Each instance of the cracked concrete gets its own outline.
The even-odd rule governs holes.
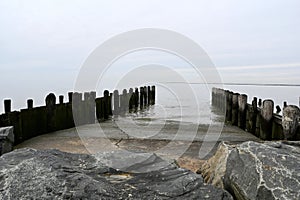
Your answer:
[[[212,149],[204,159],[211,157],[215,152],[219,142],[226,141],[235,144],[241,143],[245,141],[259,141],[259,139],[252,135],[236,127],[228,126],[224,126],[220,136],[217,129],[207,136],[208,125],[198,125],[190,123],[181,123],[173,121],[169,121],[162,123],[159,121],[146,121],[140,120],[135,125],[125,120],[118,119],[116,120],[111,120],[97,124],[92,124],[55,132],[39,136],[26,141],[16,146],[15,149],[26,147],[38,149],[58,149],[62,151],[74,153],[91,153],[111,151],[120,149],[130,151],[137,151],[155,153],[167,159],[185,160],[192,159],[191,165],[198,164],[195,160],[199,160],[199,150],[205,151],[212,147]],[[185,166],[188,168],[195,170],[194,166]],[[206,139],[205,143],[202,142]]]

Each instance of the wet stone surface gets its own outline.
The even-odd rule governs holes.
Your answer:
[[[0,199],[215,199],[232,199],[231,195],[225,191],[203,183],[202,177],[187,170],[178,168],[176,164],[164,160],[154,154],[146,153],[136,153],[120,151],[90,155],[86,154],[77,154],[67,153],[56,150],[37,150],[26,148],[24,149],[19,149],[4,155],[0,158]]]

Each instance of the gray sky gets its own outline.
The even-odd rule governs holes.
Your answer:
[[[186,1],[166,0],[162,1],[154,0],[149,1],[133,0],[116,1],[76,0],[28,0],[24,1],[10,0],[0,0],[0,63],[1,79],[0,100],[8,97],[13,99],[15,107],[25,107],[26,99],[31,97],[37,100],[35,104],[41,104],[46,94],[52,91],[58,94],[65,94],[72,88],[81,65],[92,51],[103,42],[115,35],[138,28],[159,28],[172,30],[187,36],[199,44],[208,54],[218,69],[221,76],[225,82],[278,83],[300,83],[300,37],[300,0],[294,0],[194,0]],[[186,66],[182,63],[176,62],[177,58],[169,59],[169,65],[177,65],[178,70],[184,71]],[[166,60],[166,56],[160,53],[149,53],[148,59],[162,59]],[[138,55],[135,60],[145,59]],[[129,60],[124,59],[123,64]]]

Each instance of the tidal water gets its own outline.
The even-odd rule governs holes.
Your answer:
[[[135,116],[140,119],[142,118],[163,121],[169,120],[170,121],[174,121],[187,122],[201,124],[209,124],[216,121],[221,113],[212,112],[211,101],[211,88],[215,85],[213,85],[178,83],[164,83],[164,84],[156,86],[156,94],[157,98],[155,106],[150,107],[150,108],[136,114],[129,116],[131,117]],[[286,101],[291,105],[295,105],[299,106],[300,86],[273,86],[251,85],[227,85],[223,88],[236,92],[248,95],[248,103],[251,103],[253,97],[261,98],[262,100],[271,99],[274,101],[274,106],[279,105],[282,109],[283,102]]]
[[[207,85],[203,84],[173,83],[162,83],[160,84],[156,84],[156,104],[140,112],[128,115],[126,116],[133,118],[156,121],[160,122],[163,121],[176,121],[203,124],[210,124],[218,119],[219,115],[212,111],[211,104],[211,87],[219,87],[222,85],[215,85],[211,84]],[[295,105],[299,106],[300,88],[299,86],[285,86],[247,85],[223,85],[223,88],[226,89],[248,95],[248,104],[252,101],[253,97],[261,98],[262,100],[267,99],[272,99],[276,105],[282,106],[284,101],[291,105]],[[12,110],[18,110],[26,108],[25,100],[18,104],[18,101],[13,99],[13,106]],[[44,98],[38,94],[33,98],[35,102],[44,102]],[[0,112],[3,113],[3,106],[1,106]],[[34,106],[42,106],[41,105],[34,103]],[[98,94],[103,94],[99,90]]]

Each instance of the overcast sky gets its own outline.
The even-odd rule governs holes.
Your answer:
[[[0,70],[1,74],[0,83],[0,100],[8,97],[13,99],[16,105],[25,104],[27,98],[34,98],[40,103],[46,94],[52,91],[58,94],[65,94],[72,89],[79,70],[84,61],[95,48],[108,39],[123,32],[141,28],[155,28],[168,29],[183,34],[198,43],[208,54],[217,68],[224,82],[279,83],[299,83],[300,71],[300,0],[196,0],[185,1],[167,0],[153,0],[149,1],[133,0],[114,1],[78,0],[28,0],[24,1],[10,0],[0,0]],[[170,61],[169,66],[177,65],[177,69],[184,71],[186,65],[176,62],[177,57]],[[156,60],[160,57],[169,58],[162,54],[149,53],[149,63],[155,54]],[[133,59],[139,60],[142,56],[138,56]],[[122,62],[125,66],[126,59]]]

